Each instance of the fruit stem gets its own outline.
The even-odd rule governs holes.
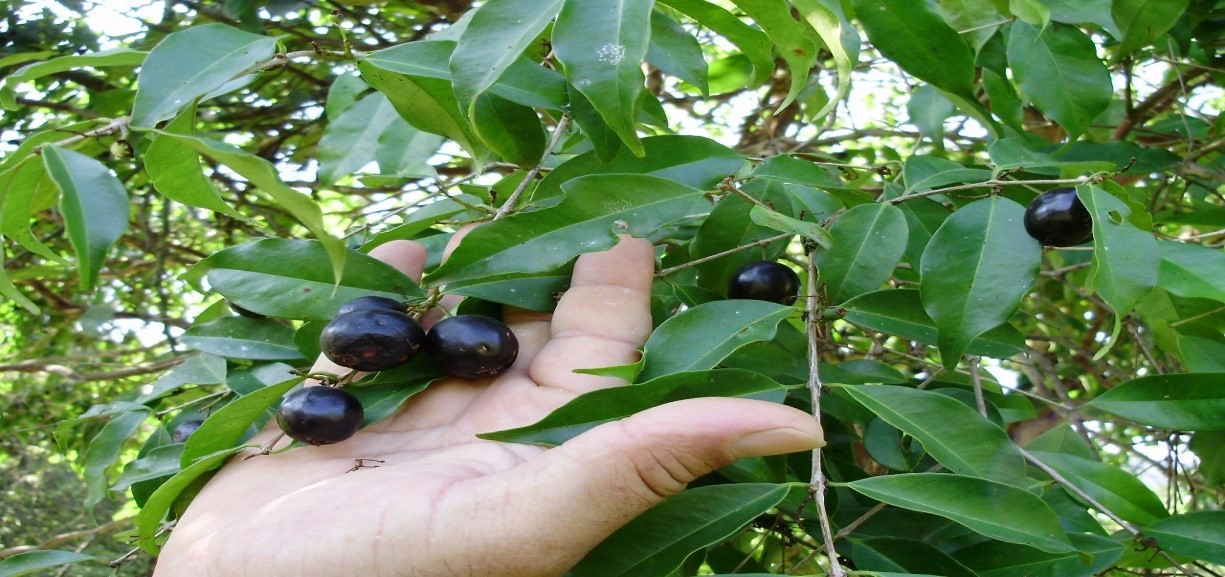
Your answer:
[[[248,455],[243,458],[244,461],[255,457],[257,456],[266,455],[271,453],[276,443],[277,443],[286,436],[284,432],[279,432],[274,438],[260,446],[259,450],[255,453]]]
[[[558,120],[550,139],[542,153],[540,161],[534,165],[512,193],[494,214],[493,220],[497,220],[507,215],[512,211],[527,188],[536,178],[545,162],[559,143],[571,119],[571,115],[565,114]]]

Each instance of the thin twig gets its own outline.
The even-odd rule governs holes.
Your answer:
[[[514,209],[520,198],[539,173],[543,165],[560,141],[570,121],[571,117],[567,114],[561,117],[554,128],[553,133],[542,154],[539,162],[534,165],[512,193],[494,214],[493,220],[497,220],[507,215]]]
[[[904,195],[889,200],[890,203],[896,205],[911,200],[945,193],[978,188],[992,188],[1006,186],[1051,185],[1075,185],[1086,184],[1094,180],[1093,177],[1081,177],[1073,179],[1049,179],[1027,180],[1001,180],[993,179],[980,182],[957,185]]]
[[[812,413],[819,424],[821,419],[821,410],[820,403],[822,384],[819,372],[819,362],[821,347],[821,305],[819,297],[818,275],[814,250],[808,254],[807,273],[806,320],[808,347],[809,375],[807,386],[811,396]],[[833,546],[834,540],[825,500],[825,496],[828,486],[822,467],[822,453],[820,448],[813,449],[811,477],[808,490],[815,500],[823,540],[825,544],[830,567],[829,573],[830,577],[847,577],[837,558],[837,553]]]
[[[988,413],[984,397],[980,370],[981,370],[980,364],[981,360],[978,356],[969,355],[967,360],[970,368],[971,380],[978,410],[982,416],[987,417]]]
[[[794,233],[785,233],[756,241],[714,254],[700,258],[672,267],[660,270],[655,276],[659,277],[663,277],[694,266],[746,250],[766,245],[795,236]]]

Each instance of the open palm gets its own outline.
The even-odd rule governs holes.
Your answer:
[[[820,430],[810,415],[773,403],[736,399],[697,399],[665,405],[590,431],[555,449],[479,440],[475,434],[529,424],[583,392],[624,384],[618,379],[573,373],[573,369],[619,365],[635,361],[651,327],[649,296],[655,259],[649,242],[626,238],[610,251],[583,255],[576,264],[572,283],[552,315],[514,309],[505,310],[504,319],[520,340],[520,356],[513,367],[492,380],[441,380],[410,400],[399,413],[365,429],[341,443],[231,461],[205,486],[174,530],[159,560],[156,575],[270,576],[413,575],[549,576],[561,574],[615,529],[700,476],[739,457],[811,449],[821,442]],[[425,251],[416,243],[398,242],[381,246],[371,254],[419,279],[425,262]],[[255,442],[272,439],[279,432],[272,425]],[[359,459],[371,466],[354,469]],[[331,369],[324,359],[315,368]]]

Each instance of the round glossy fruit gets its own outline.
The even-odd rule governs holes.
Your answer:
[[[1081,201],[1077,198],[1075,188],[1069,187],[1062,187],[1046,191],[1033,200],[1027,208],[1024,218],[1024,226],[1027,233],[1032,237],[1047,246],[1063,247],[1079,245],[1092,239],[1092,217]]]
[[[313,386],[296,390],[285,397],[277,412],[277,422],[283,432],[291,438],[312,445],[324,445],[339,442],[349,438],[360,428],[364,418],[364,413],[360,401],[350,393],[342,389],[325,386]]]
[[[173,443],[180,443],[185,442],[191,435],[195,433],[202,424],[204,420],[196,419],[181,422],[172,432],[171,437]]]
[[[407,313],[407,307],[403,302],[386,297],[378,296],[362,296],[354,299],[341,306],[337,311],[335,316],[339,316],[351,312],[359,310],[378,309],[392,310]]]
[[[426,337],[424,331],[417,321],[405,313],[394,310],[374,308],[353,311],[336,317],[326,325],[320,336],[321,348],[326,357],[341,366],[364,371],[381,371],[397,367],[405,363],[417,353]]]
[[[784,265],[773,261],[756,261],[744,265],[733,274],[728,284],[728,298],[737,299],[756,299],[789,305],[797,299],[800,286],[800,280],[796,272]]]
[[[480,315],[458,315],[440,321],[432,327],[425,339],[425,348],[428,355],[442,366],[449,374],[465,378],[482,378],[496,375],[511,366],[517,357],[519,349],[518,340],[510,329],[498,319]]]

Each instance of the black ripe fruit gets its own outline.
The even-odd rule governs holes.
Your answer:
[[[364,371],[381,371],[397,367],[405,363],[418,352],[425,337],[424,331],[417,321],[405,313],[394,310],[378,308],[356,310],[336,317],[326,325],[320,336],[321,349],[327,358],[341,366]]]
[[[371,309],[381,309],[392,310],[407,313],[407,308],[403,302],[386,297],[378,296],[362,296],[354,299],[341,306],[337,311],[335,316],[339,316],[353,311]]]
[[[733,274],[728,284],[727,297],[733,299],[752,299],[768,301],[790,306],[797,298],[800,286],[800,280],[796,272],[784,265],[773,261],[756,261],[744,265]]]
[[[325,386],[313,386],[296,390],[285,397],[277,413],[277,422],[283,432],[291,438],[312,445],[325,445],[339,442],[349,438],[359,429],[363,421],[364,413],[360,401],[350,393],[342,389]]]
[[[519,348],[517,339],[511,330],[499,320],[481,315],[459,315],[441,320],[431,328],[425,339],[425,347],[427,354],[452,375],[467,378],[482,378],[496,375],[511,366],[517,357]]]
[[[1092,239],[1092,217],[1077,195],[1074,187],[1061,187],[1046,191],[1033,200],[1027,208],[1024,218],[1024,226],[1027,233],[1044,245],[1049,246],[1062,247],[1079,245]]]
[[[193,419],[182,422],[175,427],[171,434],[172,442],[177,443],[185,442],[191,435],[195,433],[202,424],[203,420],[197,419]]]

